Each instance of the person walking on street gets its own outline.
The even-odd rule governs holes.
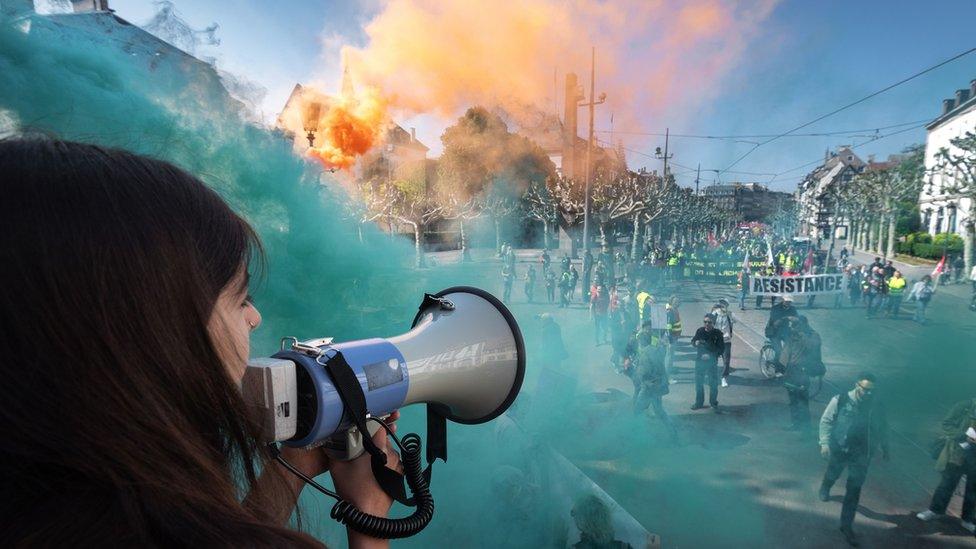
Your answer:
[[[781,355],[783,343],[788,336],[789,328],[789,323],[786,319],[798,317],[799,314],[793,304],[793,297],[787,294],[778,304],[774,305],[770,308],[770,314],[764,331],[765,338],[769,339],[778,362]]]
[[[942,448],[937,457],[936,469],[942,476],[940,484],[936,489],[928,509],[915,515],[923,522],[945,515],[947,507],[962,476],[966,477],[963,503],[960,517],[962,527],[971,532],[976,532],[976,454],[976,399],[969,399],[956,404],[943,419],[941,429]]]
[[[642,414],[650,406],[667,429],[672,443],[677,442],[677,430],[664,408],[662,398],[670,392],[668,380],[664,365],[665,351],[663,344],[653,334],[651,321],[646,321],[628,347],[627,369],[634,385],[634,414]]]
[[[824,371],[821,352],[821,339],[818,333],[811,328],[806,317],[800,316],[796,320],[794,329],[790,329],[790,335],[783,348],[782,363],[785,369],[784,386],[788,394],[792,429],[797,430],[806,430],[810,428],[809,402],[809,391],[811,375],[823,375]]]
[[[504,285],[503,301],[507,303],[510,302],[511,294],[515,276],[514,267],[507,263],[503,265],[502,272],[503,283]]]
[[[726,389],[729,385],[728,378],[731,372],[730,364],[731,360],[731,355],[732,337],[734,320],[732,314],[729,310],[729,304],[727,300],[723,298],[718,301],[711,311],[716,318],[715,327],[723,333],[723,350],[722,354],[723,364],[723,368],[721,376],[721,386]]]
[[[718,403],[718,395],[719,381],[717,360],[724,349],[724,344],[722,332],[715,328],[715,315],[710,313],[705,315],[702,327],[698,328],[695,335],[692,339],[692,344],[697,350],[695,369],[696,401],[690,409],[697,410],[704,408],[704,386],[707,381],[710,388],[709,401],[715,412],[719,414]]]
[[[851,546],[859,546],[859,541],[852,528],[860,496],[861,489],[865,481],[870,461],[876,449],[880,446],[885,462],[890,459],[887,421],[884,407],[875,395],[876,378],[871,374],[865,373],[858,376],[853,389],[835,396],[831,399],[824,411],[820,422],[819,437],[821,455],[829,461],[818,493],[821,501],[829,501],[830,491],[846,467],[848,473],[840,520],[840,529],[846,540]]]
[[[683,330],[679,311],[680,299],[675,295],[671,295],[665,306],[665,311],[667,322],[665,330],[665,338],[667,346],[666,369],[672,383],[676,383],[677,381],[673,373],[673,364],[677,343],[681,336]]]
[[[543,269],[548,304],[554,303],[555,299],[556,276],[552,269]]]
[[[927,323],[926,314],[927,308],[935,291],[930,275],[924,275],[921,280],[914,284],[910,293],[908,299],[916,301],[916,306],[913,320],[921,325]]]
[[[534,292],[537,275],[534,265],[530,264],[526,273],[525,277],[524,292],[528,302],[532,304],[534,297]]]
[[[749,293],[749,289],[751,280],[751,275],[748,269],[743,269],[740,273],[740,286],[739,301],[740,311],[745,310],[745,300]]]
[[[608,342],[608,318],[610,297],[607,288],[604,286],[593,285],[589,293],[590,313],[594,323],[594,330],[595,342],[597,346]]]
[[[569,304],[569,293],[572,287],[572,278],[568,269],[564,269],[559,280],[559,293],[560,295],[559,308],[566,308]]]
[[[573,266],[570,267],[571,285],[569,293],[569,301],[572,301],[575,297],[575,292],[580,278],[579,273],[574,264]],[[584,292],[589,292],[589,287],[581,289],[581,297]]]
[[[899,312],[907,281],[902,277],[901,272],[896,270],[891,278],[887,280],[888,298],[886,316],[893,318],[897,318]]]
[[[582,288],[587,291],[591,287],[593,267],[593,256],[590,250],[588,248],[583,256],[582,265],[583,272],[582,275]],[[584,300],[588,300],[588,296],[583,296]]]
[[[847,287],[849,294],[850,303],[852,307],[857,307],[860,303],[861,296],[863,292],[862,285],[865,273],[865,268],[862,264],[859,268],[852,269],[847,282]]]
[[[962,255],[957,255],[952,263],[953,275],[954,283],[959,284],[963,283],[962,277],[963,271],[965,267],[965,262]]]

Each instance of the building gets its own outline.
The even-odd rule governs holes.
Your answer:
[[[587,140],[579,136],[579,102],[585,98],[575,73],[567,73],[565,82],[564,111],[562,121],[557,115],[537,110],[521,112],[515,118],[515,132],[530,139],[542,148],[555,166],[558,174],[571,179],[582,180],[586,169],[586,160]],[[602,170],[626,171],[626,160],[622,143],[617,146],[601,147],[594,137],[594,146],[591,151],[590,170],[594,177]]]
[[[359,158],[349,175],[355,180],[362,179],[367,166],[374,169],[378,167],[392,175],[405,166],[414,165],[419,167],[424,165],[429,148],[417,139],[415,129],[406,130],[394,122],[390,120],[374,146]],[[302,97],[306,90],[301,84],[296,84],[277,119],[276,127],[290,137],[293,141],[296,152],[303,155],[317,139],[319,131],[307,128],[307,133],[300,138],[287,129],[303,125],[298,121],[289,119],[303,115],[304,110],[300,108]],[[313,91],[316,98],[314,118],[320,117],[319,109],[329,109],[329,97]],[[353,97],[352,83],[345,71],[340,88],[341,97]]]
[[[863,172],[867,165],[852,150],[850,146],[842,146],[836,151],[825,155],[824,163],[811,172],[799,183],[796,195],[801,233],[814,238],[829,238],[830,227],[835,225],[837,229],[836,238],[846,238],[849,227],[849,220],[839,206],[839,191],[851,183],[855,175]]]
[[[726,184],[712,185],[704,189],[704,196],[709,199],[721,210],[733,212],[741,221],[760,221],[765,219],[793,201],[793,195],[789,193],[773,191],[758,183],[732,183]]]
[[[919,204],[922,227],[933,235],[940,233],[956,233],[966,238],[965,229],[967,223],[971,223],[970,214],[973,210],[972,199],[951,194],[947,188],[951,186],[953,180],[950,174],[933,173],[937,166],[936,155],[944,148],[953,151],[950,141],[976,129],[976,78],[970,82],[970,88],[957,90],[954,97],[943,100],[943,107],[940,116],[927,125],[927,133],[925,151],[925,165],[927,173],[932,173],[929,180],[922,188],[919,199]]]
[[[13,19],[31,40],[42,42],[73,40],[83,40],[108,49],[123,51],[132,62],[146,69],[145,79],[141,84],[175,96],[192,92],[194,100],[206,102],[214,108],[244,111],[244,105],[229,94],[218,72],[212,64],[199,59],[136,25],[118,16],[110,9],[108,0],[75,0],[63,6],[64,11],[37,14],[33,0],[0,0],[0,13]]]

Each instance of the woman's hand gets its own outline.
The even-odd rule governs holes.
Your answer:
[[[362,511],[378,516],[384,516],[388,513],[393,501],[378,484],[372,473],[370,453],[364,454],[352,461],[334,461],[331,465],[331,472],[337,492],[343,499],[355,505]],[[403,469],[399,454],[390,447],[390,442],[385,429],[381,428],[373,435],[373,443],[387,455],[387,467],[401,473]],[[394,411],[385,421],[390,427],[396,433],[395,421],[400,417],[399,411]]]
[[[365,453],[353,461],[332,461],[331,472],[337,493],[345,500],[356,506],[359,510],[375,516],[386,517],[392,504],[393,500],[378,484],[372,472],[370,453]],[[385,429],[381,428],[373,435],[373,441],[387,456],[387,467],[403,474],[403,469],[399,454],[390,447],[389,438]],[[371,538],[347,528],[349,547],[356,548],[388,547],[388,541]],[[395,421],[400,417],[399,411],[394,411],[385,421],[392,431],[396,431]]]
[[[282,457],[304,474],[310,478],[314,478],[329,470],[331,465],[331,460],[322,448],[316,448],[308,450],[283,446],[280,449]]]

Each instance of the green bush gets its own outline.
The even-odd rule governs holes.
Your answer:
[[[932,243],[933,240],[931,235],[926,232],[917,232],[912,235],[912,243],[920,243],[927,244]]]
[[[932,242],[934,245],[941,246],[945,246],[950,250],[956,249],[961,250],[963,246],[963,239],[958,234],[952,233],[940,233],[935,236]]]
[[[896,253],[910,255],[912,255],[913,249],[913,244],[909,240],[905,242],[896,242]]]

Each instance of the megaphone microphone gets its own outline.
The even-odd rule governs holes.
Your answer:
[[[511,312],[494,296],[476,287],[452,287],[432,295],[426,293],[409,332],[389,338],[374,338],[338,343],[329,338],[300,341],[296,338],[283,338],[281,350],[271,357],[250,361],[241,384],[246,403],[259,417],[262,437],[267,441],[302,448],[322,447],[335,459],[354,459],[367,450],[374,456],[374,474],[388,493],[398,489],[382,478],[390,469],[376,467],[376,450],[370,435],[386,425],[377,420],[406,405],[426,403],[428,407],[428,463],[439,457],[446,460],[446,420],[464,424],[481,424],[497,417],[508,409],[519,393],[525,372],[525,350],[521,332]],[[341,500],[333,509],[333,517],[373,537],[406,537],[422,529],[431,518],[434,503],[430,499],[426,522],[380,528],[386,519],[364,515]],[[411,434],[400,445],[408,484],[414,492],[416,501],[404,499],[402,480],[398,483],[400,494],[389,493],[401,502],[416,503],[421,515],[421,494],[426,488],[419,466],[419,437]],[[411,460],[417,462],[411,475]]]

